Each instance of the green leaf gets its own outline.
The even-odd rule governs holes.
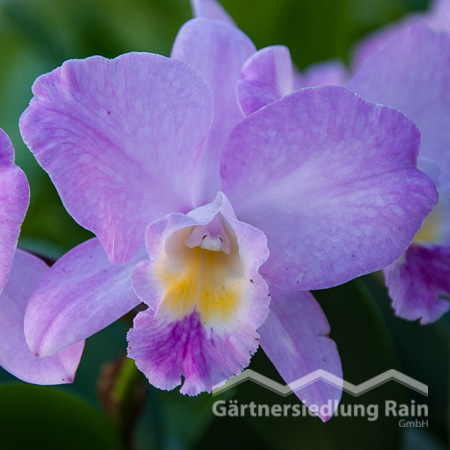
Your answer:
[[[0,389],[0,449],[62,449],[66,450],[97,449],[119,450],[123,448],[120,443],[116,431],[107,418],[80,399],[52,388],[28,385],[2,385]]]
[[[450,377],[449,365],[450,345],[450,335],[448,323],[450,315],[446,314],[437,322],[422,326],[418,321],[412,322],[396,317],[391,305],[391,300],[388,295],[387,289],[379,278],[372,276],[367,276],[362,279],[364,283],[371,291],[387,324],[398,352],[402,371],[408,375],[426,384],[429,389],[428,403],[429,407],[429,424],[427,431],[435,434],[445,445],[449,445],[448,426],[449,414],[448,381]]]

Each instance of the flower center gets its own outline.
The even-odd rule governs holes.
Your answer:
[[[165,293],[159,311],[174,316],[179,319],[195,311],[199,313],[202,322],[206,323],[231,321],[237,312],[240,298],[242,297],[245,274],[239,258],[239,251],[235,234],[223,218],[217,216],[211,223],[205,226],[197,226],[181,230],[169,238],[166,247],[166,255],[157,267],[157,276]]]
[[[222,251],[223,247],[223,241],[222,237],[213,237],[206,235],[204,236],[203,236],[202,240],[199,246],[204,249],[206,250],[213,251]]]

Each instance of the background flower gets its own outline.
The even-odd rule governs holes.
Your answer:
[[[450,188],[450,137],[448,129],[450,118],[450,100],[448,88],[450,81],[450,14],[450,4],[445,0],[435,2],[432,9],[425,13],[414,15],[359,43],[356,60],[351,72],[346,72],[338,62],[325,62],[306,69],[305,76],[296,71],[292,64],[288,49],[282,46],[272,46],[261,50],[248,59],[242,70],[237,90],[238,99],[245,114],[250,114],[299,88],[324,84],[347,86],[364,97],[378,103],[394,107],[403,112],[417,124],[421,133],[421,140],[418,166],[435,180],[440,193],[440,201],[415,238],[413,243],[403,257],[385,269],[385,277],[395,311],[398,316],[411,320],[420,319],[423,325],[439,319],[450,307],[450,246],[449,204]]]
[[[8,280],[9,274],[11,268],[22,223],[28,206],[29,198],[29,189],[27,180],[22,170],[14,164],[14,149],[10,140],[4,131],[0,128],[0,220],[1,224],[0,235],[0,295],[3,290]]]
[[[30,351],[26,342],[23,330],[23,324],[26,307],[31,294],[48,269],[45,263],[40,259],[21,250],[17,250],[12,267],[10,276],[7,284],[0,296],[0,321],[2,325],[0,329],[0,366],[18,378],[29,383],[49,385],[50,384],[63,384],[73,382],[74,376],[79,363],[84,345],[84,341],[55,355],[45,358],[39,358]]]

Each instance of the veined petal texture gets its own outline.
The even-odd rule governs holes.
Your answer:
[[[210,128],[213,114],[212,95],[209,86],[188,64],[158,55],[145,53],[128,53],[111,60],[98,56],[85,59],[67,61],[59,68],[38,78],[33,85],[34,97],[21,117],[20,126],[23,138],[41,165],[49,174],[70,214],[83,226],[96,234],[113,263],[126,263],[144,242],[145,229],[149,223],[172,211],[188,212],[192,207],[192,187],[194,173]]]
[[[416,168],[419,134],[413,123],[398,111],[368,102],[344,88],[328,86],[300,90],[256,112],[235,128],[225,148],[222,160],[222,172],[224,192],[230,200],[239,219],[260,229],[267,237],[271,255],[260,271],[269,283],[286,289],[303,290],[324,288],[339,284],[365,273],[383,268],[402,255],[437,200],[436,189],[430,178]]]

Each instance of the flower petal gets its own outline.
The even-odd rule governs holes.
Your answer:
[[[354,51],[353,64],[355,69],[360,68],[365,61],[377,51],[382,49],[384,45],[389,45],[390,40],[394,39],[404,32],[410,27],[415,24],[421,23],[426,24],[436,30],[446,31],[450,31],[450,2],[447,0],[435,0],[430,10],[422,13],[414,13],[407,16],[398,21],[381,28],[363,39],[357,45]]]
[[[438,162],[431,159],[425,157],[421,157],[419,153],[418,160],[418,167],[424,172],[432,179],[439,191],[440,184],[439,180],[441,173],[440,167]]]
[[[12,143],[10,139],[4,130],[0,129],[0,164],[2,168],[6,166],[14,164],[14,149]]]
[[[138,261],[145,259],[145,249],[141,249],[127,265],[112,265],[98,240],[91,239],[73,249],[56,262],[38,285],[29,302],[25,317],[25,334],[30,349],[36,354],[43,356],[52,355],[94,334],[118,319],[141,302],[134,294],[131,282],[131,274]]]
[[[432,159],[439,162],[441,169],[441,180],[450,180],[450,129],[450,88],[450,34],[443,32],[436,32],[423,25],[415,25],[369,57],[350,83],[348,87],[369,100],[394,107],[404,113],[416,123],[422,135],[420,153],[421,157]]]
[[[324,62],[314,64],[309,66],[304,70],[303,83],[303,87],[308,87],[328,85],[334,85],[343,86],[347,81],[349,77],[349,74],[347,69],[341,60],[329,60]]]
[[[450,31],[450,2],[447,0],[434,0],[431,10],[426,16],[425,20],[427,24],[437,30],[441,30]]]
[[[353,72],[356,72],[366,61],[370,57],[385,46],[388,45],[391,40],[394,39],[403,32],[407,30],[412,24],[409,19],[408,20],[390,25],[385,26],[378,30],[370,34],[359,42],[357,44],[353,52],[354,53],[352,59]]]
[[[72,382],[79,363],[85,342],[81,342],[55,355],[42,358],[35,356],[29,349],[25,340],[23,324],[25,312],[28,300],[33,290],[40,280],[48,272],[48,267],[39,259],[25,252],[17,250],[14,260],[9,280],[0,298],[0,366],[18,378],[30,383],[41,384],[63,384]]]
[[[152,384],[162,389],[172,389],[181,384],[182,375],[185,380],[180,392],[192,395],[211,390],[213,386],[238,373],[249,363],[250,357],[257,349],[259,338],[256,329],[266,320],[269,302],[268,286],[257,271],[268,256],[267,243],[264,235],[257,229],[236,220],[230,204],[223,194],[219,193],[215,201],[208,205],[198,208],[187,215],[171,214],[164,219],[149,226],[147,233],[147,246],[151,261],[140,264],[133,275],[134,286],[138,296],[149,305],[149,309],[136,315],[133,329],[129,332],[129,357],[135,359],[137,366],[148,378]],[[212,244],[221,240],[223,247]]]
[[[343,86],[349,78],[348,70],[340,60],[331,60],[311,65],[305,69],[304,74],[300,73],[293,65],[288,47],[282,46],[269,46],[253,54],[245,64],[242,70],[241,78],[238,82],[237,89],[238,101],[246,117],[262,107],[288,95],[294,90],[309,87],[328,85],[338,85]]]
[[[236,96],[236,83],[239,78],[243,64],[256,50],[253,44],[247,36],[238,29],[226,23],[199,18],[187,22],[179,31],[172,50],[172,57],[189,62],[207,81],[214,91],[214,121],[202,160],[197,170],[196,177],[196,195],[197,205],[209,203],[213,200],[221,185],[219,170],[220,156],[224,144],[234,126],[243,119],[243,115],[238,104]]]
[[[237,85],[237,95],[239,103],[246,117],[262,107],[291,93],[293,89],[294,77],[292,62],[289,50],[286,46],[271,46],[263,49],[257,52],[248,59],[242,70],[241,77]]]
[[[420,319],[421,324],[431,323],[437,320],[450,309],[450,246],[434,246],[426,247],[412,244],[402,259],[385,269],[386,283],[389,289],[389,294],[393,301],[392,305],[397,315],[408,320]]]
[[[24,173],[18,166],[14,165],[14,150],[11,141],[5,132],[0,129],[0,222],[1,226],[0,231],[0,294],[7,282],[13,260],[21,227],[29,202],[29,187],[28,182]]]
[[[267,236],[271,255],[260,271],[270,284],[294,290],[320,289],[340,284],[362,274],[377,270],[398,259],[409,245],[424,219],[437,201],[437,194],[432,181],[415,167],[419,137],[416,127],[402,114],[392,109],[369,103],[342,87],[320,87],[300,90],[258,111],[249,117],[234,130],[224,150],[222,169],[224,191],[233,205],[238,218],[257,227]]]
[[[291,384],[297,380],[319,369],[325,370],[342,380],[342,368],[335,342],[329,338],[330,326],[320,306],[310,292],[285,291],[270,286],[272,300],[268,318],[259,330],[261,347],[287,383]],[[338,387],[323,381],[317,381],[294,392],[305,405],[317,405],[320,410],[316,414],[325,422],[333,415],[341,398],[343,383]],[[327,405],[331,405],[331,411]]]
[[[191,4],[193,12],[195,17],[202,17],[213,20],[217,20],[225,22],[231,25],[235,25],[235,23],[223,7],[217,1],[213,0],[191,0]]]
[[[129,53],[110,60],[97,56],[82,60],[70,60],[54,71],[38,78],[33,86],[34,97],[21,118],[20,125],[23,138],[42,166],[50,175],[69,213],[83,226],[97,235],[113,263],[126,263],[143,243],[146,225],[172,211],[189,211],[192,207],[191,181],[212,121],[212,95],[204,80],[185,63],[146,53]]]

